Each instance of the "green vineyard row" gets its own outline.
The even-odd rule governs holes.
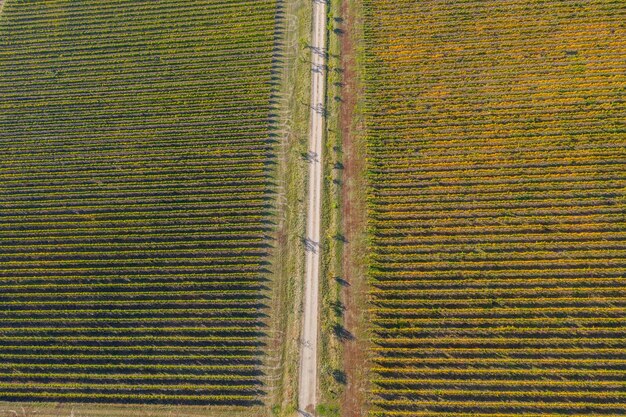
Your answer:
[[[274,216],[275,88],[276,45],[281,14],[276,0],[159,0],[144,2],[126,0],[65,2],[6,0],[0,20],[0,291],[0,400],[7,401],[254,405],[264,402],[266,346],[269,335],[266,321]]]

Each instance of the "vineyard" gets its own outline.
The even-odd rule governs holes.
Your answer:
[[[626,415],[626,2],[616,0],[550,0],[460,1],[364,0],[364,51],[362,55],[370,190],[368,197],[371,247],[370,282],[372,352],[371,416],[399,416]]]
[[[273,165],[275,145],[272,72],[275,61],[277,6],[276,0],[111,0],[52,1],[44,0],[6,0],[0,19],[0,399],[4,401],[38,401],[253,405],[263,402],[265,349],[273,224]]]

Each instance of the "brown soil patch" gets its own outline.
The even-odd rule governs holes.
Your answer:
[[[343,417],[360,417],[365,415],[367,376],[367,362],[364,347],[367,342],[363,338],[363,308],[366,298],[366,285],[363,255],[365,248],[360,247],[366,224],[366,209],[363,191],[365,169],[363,154],[360,150],[354,120],[355,107],[359,95],[356,70],[356,54],[354,40],[355,21],[348,0],[342,0],[341,16],[343,20],[341,40],[341,67],[343,71],[342,103],[339,116],[339,126],[343,143],[343,162],[342,213],[343,229],[347,243],[344,245],[343,262],[343,278],[350,284],[344,287],[342,295],[345,307],[344,326],[355,337],[344,342],[344,368],[347,383],[343,395],[341,408]]]

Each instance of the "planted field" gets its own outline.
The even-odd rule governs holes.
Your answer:
[[[373,347],[372,416],[621,415],[626,413],[626,69],[626,2],[609,0],[575,1],[548,0],[462,1],[364,0],[365,20],[364,79],[370,187],[369,204],[372,250],[370,273]]]
[[[270,241],[272,229],[272,76],[277,10],[276,0],[36,1],[7,0],[0,18],[0,400],[247,405],[262,401],[265,388],[262,384]]]

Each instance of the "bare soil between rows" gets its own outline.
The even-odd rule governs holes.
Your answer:
[[[343,22],[340,38],[341,64],[343,75],[341,94],[341,107],[339,117],[339,127],[343,143],[342,225],[346,243],[344,247],[343,262],[343,278],[348,284],[344,286],[342,297],[345,308],[344,317],[344,326],[354,337],[344,341],[344,368],[346,384],[341,401],[342,416],[347,417],[360,417],[366,415],[367,361],[365,348],[366,344],[362,338],[364,327],[364,311],[362,307],[366,301],[366,282],[362,243],[366,225],[366,207],[364,197],[364,176],[365,171],[364,154],[359,148],[358,134],[363,128],[354,121],[357,102],[360,93],[358,89],[355,44],[354,40],[355,30],[355,18],[353,9],[349,5],[349,0],[342,0],[341,15]]]

